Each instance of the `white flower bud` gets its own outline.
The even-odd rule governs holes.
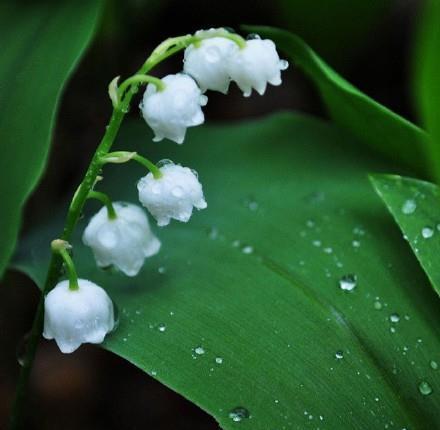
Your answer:
[[[287,61],[280,59],[273,41],[267,39],[265,40],[258,39],[247,40],[245,48],[234,51],[229,60],[228,67],[230,78],[234,80],[242,91],[245,97],[250,96],[253,87],[262,96],[266,89],[267,83],[274,85],[281,85],[281,70],[285,70],[288,66]]]
[[[168,75],[161,80],[166,85],[162,91],[158,91],[155,85],[151,84],[148,85],[144,94],[140,109],[145,120],[155,133],[154,141],[160,141],[165,138],[172,140],[179,144],[183,143],[187,127],[201,125],[204,121],[204,116],[201,107],[207,104],[207,97],[201,94],[201,91],[192,77],[182,73],[173,75]]]
[[[228,69],[228,62],[229,58],[238,48],[237,44],[231,40],[221,37],[215,37],[201,41],[199,46],[191,45],[186,48],[184,55],[184,71],[193,77],[199,85],[202,91],[211,90],[218,91],[226,94],[228,91],[230,80]]]
[[[113,330],[115,324],[113,304],[104,289],[87,280],[78,279],[79,290],[69,290],[69,280],[60,281],[49,293],[45,298],[44,305],[45,309],[43,337],[55,340],[62,353],[70,353],[74,351],[83,343],[90,343],[97,344],[102,343],[106,334]]]
[[[115,219],[109,219],[106,207],[102,207],[92,218],[86,228],[83,235],[83,240],[84,244],[91,247],[95,257],[96,262],[99,267],[106,267],[113,265],[128,276],[136,276],[144,263],[145,258],[154,255],[159,251],[161,243],[152,232],[150,228],[147,216],[142,208],[136,205],[119,202],[112,203],[117,216]]]
[[[157,221],[159,226],[164,226],[169,224],[171,217],[182,222],[187,222],[190,218],[194,207],[198,209],[203,209],[208,206],[204,198],[202,187],[195,172],[188,168],[170,163],[163,165],[160,169],[162,177],[156,180],[151,173],[144,177],[138,182],[139,200],[150,212]]]

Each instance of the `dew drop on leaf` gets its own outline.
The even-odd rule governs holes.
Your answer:
[[[377,310],[381,310],[382,308],[382,303],[379,301],[375,301],[373,307],[374,305],[374,309]]]
[[[216,363],[220,365],[221,364],[223,363],[223,358],[221,357],[216,357],[215,360]]]
[[[406,215],[409,215],[415,212],[417,205],[415,201],[411,199],[409,199],[405,201],[402,206],[402,213]]]
[[[433,360],[431,360],[430,363],[430,367],[434,370],[438,370],[438,366],[439,367],[437,362]]]
[[[418,387],[419,391],[422,395],[429,395],[433,392],[432,388],[428,382],[426,381],[421,381]]]
[[[244,246],[242,249],[242,253],[247,254],[252,254],[254,250],[253,247],[248,245],[249,246]]]
[[[425,239],[431,238],[434,234],[434,229],[428,226],[423,228],[421,234],[422,232],[422,237]]]
[[[357,283],[357,276],[354,274],[348,274],[343,276],[342,276],[339,281],[339,286],[342,290],[347,291],[351,291],[356,287]]]
[[[394,323],[398,323],[400,320],[400,316],[396,313],[392,313],[394,314],[391,314],[389,318],[390,322]]]
[[[165,332],[166,330],[166,325],[162,323],[158,325],[158,330],[161,332]]]
[[[342,359],[343,359],[344,356],[343,351],[339,350],[335,353],[335,358],[339,360]]]
[[[205,352],[204,348],[201,346],[199,346],[195,348],[194,351],[197,355],[203,355]]]
[[[236,407],[229,412],[229,418],[233,420],[235,422],[240,422],[244,419],[248,419],[250,417],[250,413],[249,412],[246,408],[242,407]]]

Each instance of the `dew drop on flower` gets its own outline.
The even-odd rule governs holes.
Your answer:
[[[232,421],[236,422],[240,422],[244,419],[246,419],[250,417],[250,413],[249,412],[246,408],[242,407],[236,407],[229,412],[229,418],[233,420]]]
[[[417,205],[415,201],[411,199],[407,199],[403,204],[401,210],[403,214],[408,215],[414,213],[417,207]]]
[[[422,395],[429,395],[433,392],[432,388],[428,382],[426,381],[421,381],[418,387],[419,391]]]
[[[422,237],[425,239],[431,238],[434,234],[434,229],[430,227],[424,227],[422,230]]]
[[[342,276],[339,281],[339,286],[342,290],[347,291],[352,291],[357,285],[357,276],[353,274],[349,274]]]

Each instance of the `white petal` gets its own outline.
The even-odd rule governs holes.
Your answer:
[[[153,84],[148,85],[141,103],[140,107],[143,117],[152,129],[155,135],[153,141],[159,141],[165,138],[172,140],[178,143],[182,143],[185,136],[186,128],[203,123],[204,118],[201,106],[207,103],[207,99],[202,94],[194,79],[183,73],[172,75],[168,75],[162,79],[165,86],[164,90],[158,92]]]
[[[160,242],[152,232],[149,225],[148,219],[143,209],[135,205],[119,202],[113,204],[117,217],[113,220],[108,219],[107,210],[104,206],[97,214],[92,217],[83,234],[83,241],[86,245],[91,247],[95,257],[98,267],[105,267],[113,265],[128,276],[136,276],[144,263],[145,258],[156,254],[160,248]],[[145,249],[149,249],[147,254]]]
[[[246,47],[235,51],[231,56],[228,63],[228,70],[231,77],[243,92],[245,97],[250,96],[252,87],[261,95],[265,93],[267,82],[278,86],[281,82],[280,70],[286,70],[288,63],[284,60],[280,60],[274,43],[270,40],[253,39],[246,42]]]
[[[79,289],[74,291],[69,289],[69,282],[66,280],[59,283],[47,295],[44,302],[45,312],[43,336],[48,339],[54,339],[63,353],[70,353],[74,351],[83,343],[101,343],[105,336],[114,328],[114,318],[113,303],[107,294],[102,288],[91,282],[83,279],[78,279]]]
[[[150,212],[157,221],[159,226],[164,226],[169,224],[171,218],[178,220],[182,222],[186,222],[190,219],[193,207],[200,209],[204,209],[207,205],[203,195],[203,190],[196,173],[188,168],[170,163],[161,167],[162,177],[156,180],[151,173],[150,173],[138,182],[139,200]]]

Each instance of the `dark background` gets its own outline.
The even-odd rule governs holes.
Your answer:
[[[334,68],[364,92],[403,116],[418,123],[411,97],[412,52],[417,28],[417,17],[424,3],[414,0],[278,0],[266,1],[246,0],[224,1],[192,0],[116,0],[107,2],[105,13],[95,39],[66,89],[62,100],[48,171],[27,206],[23,223],[23,234],[53,206],[77,184],[104,130],[111,108],[107,94],[108,83],[115,76],[127,77],[136,70],[155,46],[167,37],[193,32],[202,28],[226,26],[239,30],[241,24],[272,25],[287,28],[301,36]],[[62,355],[53,342],[41,341],[31,380],[29,415],[25,429],[141,429],[206,430],[218,428],[215,420],[175,393],[160,384],[127,362],[94,346],[84,345],[72,355]],[[5,428],[19,370],[17,355],[23,347],[23,337],[30,327],[39,295],[35,286],[25,276],[9,271],[0,287],[0,429]],[[248,100],[232,85],[228,96],[210,92],[208,106],[204,109],[207,121],[235,121],[284,109],[290,109],[325,117],[318,95],[304,76],[292,64],[283,76],[284,82],[280,87],[269,87],[264,97],[254,95]],[[158,76],[181,70],[181,56],[176,56],[154,71]],[[131,116],[139,115],[134,108]]]

